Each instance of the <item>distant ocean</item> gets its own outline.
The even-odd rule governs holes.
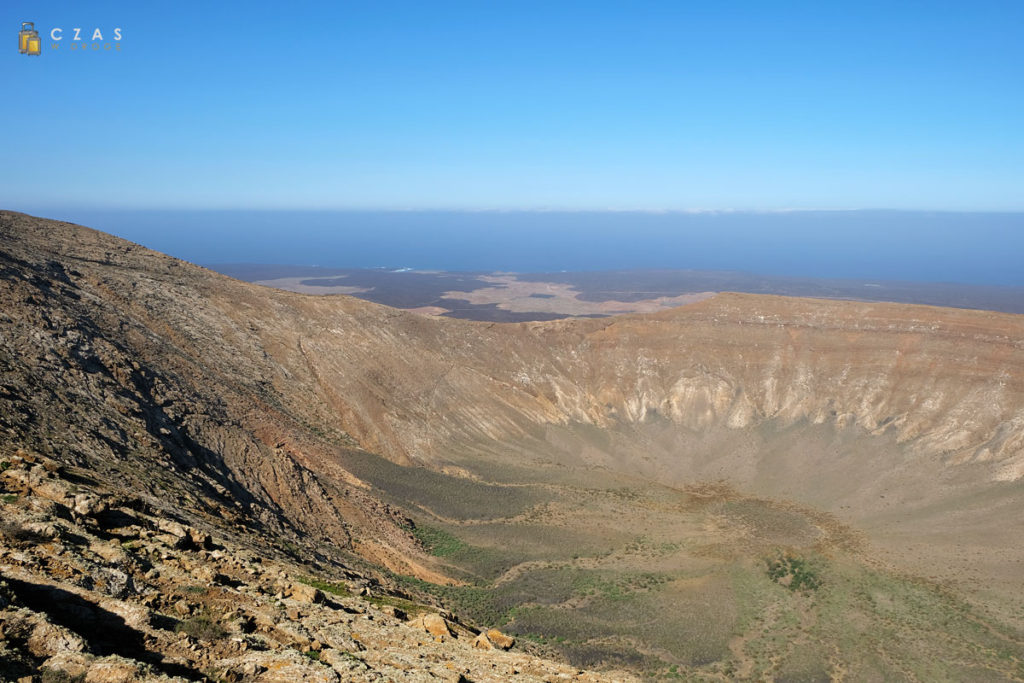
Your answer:
[[[544,272],[654,268],[730,270],[776,275],[1024,286],[1024,213],[975,213],[895,211],[837,211],[677,213],[614,212],[272,211],[35,210],[30,213],[76,222],[114,234],[195,263],[263,263],[341,267],[375,267],[478,271]]]

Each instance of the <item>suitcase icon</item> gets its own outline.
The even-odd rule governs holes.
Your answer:
[[[41,40],[38,33],[34,28],[34,22],[22,22],[21,30],[19,33],[19,53],[24,54],[37,56],[41,54]]]

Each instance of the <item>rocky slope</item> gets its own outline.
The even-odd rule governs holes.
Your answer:
[[[0,479],[5,491],[4,517],[0,527],[0,680],[80,680],[89,682],[214,680],[221,681],[337,682],[344,680],[483,681],[630,680],[628,673],[595,675],[513,650],[516,641],[496,630],[480,632],[435,607],[411,601],[356,571],[334,572],[344,578],[329,583],[312,579],[294,563],[275,561],[157,513],[139,498],[107,491],[85,471],[66,468],[52,460],[26,454],[7,460]]]
[[[257,321],[243,315],[236,321],[221,310],[227,300],[242,306],[232,283],[202,270],[92,231],[6,214],[0,215],[0,420],[7,437],[6,450],[21,447],[86,468],[185,515],[220,520],[243,534],[256,532],[282,543],[307,543],[308,550],[352,547],[356,530],[415,556],[415,547],[395,526],[405,519],[368,496],[359,481],[332,469],[321,455],[326,442],[332,449],[352,443],[323,407],[307,401],[304,390],[276,391],[272,383],[286,371],[265,352],[252,330]]]
[[[5,213],[0,214],[0,451],[3,522],[0,539],[2,678],[78,676],[97,681],[160,678],[278,681],[399,678],[457,680],[471,670],[475,680],[505,680],[513,669],[528,680],[567,674],[567,667],[525,654],[480,654],[472,627],[453,627],[451,642],[423,649],[431,638],[372,608],[396,601],[413,611],[437,613],[428,599],[410,603],[380,571],[383,566],[443,583],[449,580],[423,564],[430,559],[410,533],[410,520],[369,493],[368,486],[332,461],[333,454],[355,446],[326,403],[321,403],[260,345],[258,319],[246,314],[246,296],[260,302],[262,291],[84,228]],[[318,577],[343,593],[365,587],[371,600],[335,597],[294,614],[287,596],[300,576]],[[186,636],[197,618],[219,634],[215,642]],[[322,631],[320,655],[309,656],[310,643],[293,634]],[[236,624],[256,622],[253,634]]]

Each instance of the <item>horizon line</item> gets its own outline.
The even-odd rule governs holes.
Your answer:
[[[450,213],[479,214],[531,213],[542,214],[642,214],[665,215],[763,214],[818,213],[853,213],[860,212],[966,214],[1024,214],[1024,207],[1016,209],[961,209],[868,207],[826,208],[804,207],[768,208],[627,208],[607,207],[603,208],[511,207],[225,207],[160,207],[73,205],[57,207],[20,210],[11,208],[2,210],[36,215],[35,211],[98,211],[185,212],[199,211],[208,212],[276,212],[373,213]]]

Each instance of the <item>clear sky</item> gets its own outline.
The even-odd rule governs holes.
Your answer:
[[[877,208],[1000,211],[1024,211],[1024,3],[1019,0],[792,2],[706,0],[698,2],[423,1],[225,2],[5,0],[0,9],[4,38],[0,65],[5,101],[0,116],[5,163],[0,166],[0,207],[45,213],[59,207],[294,209],[506,209]],[[70,52],[71,28],[122,32],[121,52]],[[44,36],[43,56],[19,55],[13,45],[21,21],[34,21]],[[62,49],[53,52],[47,31],[63,27]]]

